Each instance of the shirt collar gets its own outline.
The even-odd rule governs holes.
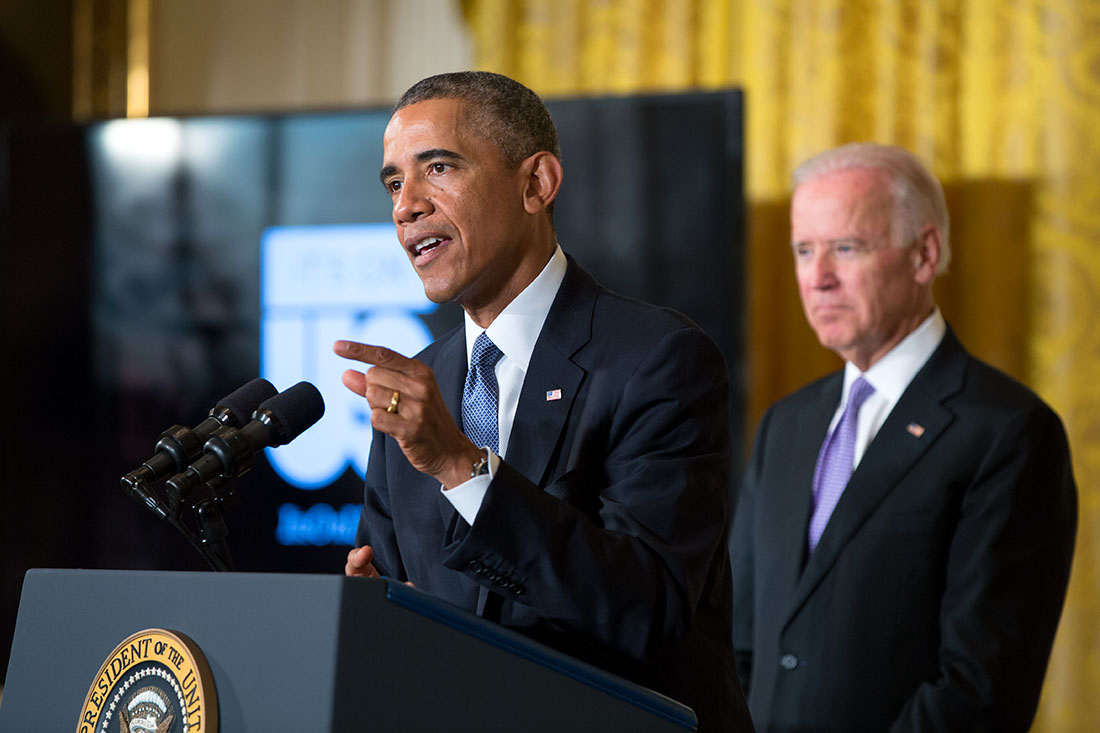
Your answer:
[[[845,404],[850,386],[858,377],[863,376],[875,389],[876,394],[885,398],[891,403],[895,403],[921,368],[928,360],[941,342],[946,332],[946,322],[937,306],[931,315],[884,356],[863,373],[851,362],[846,363],[841,404]]]
[[[481,329],[468,314],[464,315],[467,362],[469,364],[474,342],[483,330],[505,356],[526,373],[535,344],[567,269],[567,260],[559,244],[549,261],[537,277],[501,311],[487,329]]]

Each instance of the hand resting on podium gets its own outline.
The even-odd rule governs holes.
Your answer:
[[[377,578],[381,577],[379,573],[372,564],[373,556],[373,549],[367,544],[349,551],[348,560],[345,566],[345,575],[349,577],[364,577]]]

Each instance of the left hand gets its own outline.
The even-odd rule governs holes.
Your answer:
[[[420,362],[383,347],[348,341],[336,341],[333,350],[339,356],[375,366],[364,372],[349,370],[343,373],[342,381],[350,390],[366,398],[371,408],[371,421],[374,428],[394,438],[413,467],[437,479],[446,488],[453,488],[468,480],[471,468],[484,454],[466,436],[456,424],[442,397],[431,368]],[[399,393],[397,409],[388,413],[395,391]]]
[[[373,548],[368,545],[364,545],[350,550],[345,567],[345,575],[349,577],[360,577],[377,578],[381,577],[379,573],[373,564]]]

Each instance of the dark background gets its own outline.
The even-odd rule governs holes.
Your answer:
[[[5,670],[22,576],[31,567],[204,569],[204,562],[175,531],[119,491],[118,478],[150,456],[158,433],[175,423],[195,426],[221,397],[259,374],[259,241],[266,226],[388,221],[389,200],[377,181],[387,110],[310,114],[188,118],[180,120],[181,154],[167,173],[103,165],[103,123],[71,126],[47,108],[7,107],[0,125],[0,366],[3,378],[0,502],[0,671]],[[555,217],[562,246],[609,288],[688,313],[717,340],[731,366],[732,416],[742,415],[742,97],[729,93],[554,101],[549,105],[560,130],[566,175]],[[301,491],[287,485],[260,458],[254,470],[234,483],[244,503],[230,518],[230,545],[240,570],[341,572],[345,547],[284,547],[274,543],[275,508],[283,502],[303,500]],[[343,478],[308,498],[336,505],[361,502],[361,480],[350,469]],[[445,307],[425,318],[435,335],[460,322],[458,308]],[[733,424],[734,446],[742,443],[741,424]]]

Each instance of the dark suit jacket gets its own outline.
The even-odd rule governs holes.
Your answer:
[[[1032,719],[1065,592],[1075,535],[1076,495],[1065,434],[1059,418],[1029,390],[967,354],[950,329],[939,347],[913,380],[864,454],[811,557],[803,566],[815,460],[840,396],[842,373],[832,374],[772,406],[763,418],[737,508],[733,532],[736,645],[754,720],[760,731],[1025,731]]]
[[[526,374],[508,447],[472,527],[456,513],[435,480],[414,470],[391,438],[374,432],[357,544],[372,544],[378,570],[472,611],[498,618],[505,625],[694,707],[703,730],[752,730],[737,680],[730,636],[731,593],[726,541],[729,466],[728,381],[724,360],[714,343],[682,315],[617,296],[599,286],[572,260],[537,342]],[[417,356],[431,368],[458,425],[466,361],[464,334],[460,326]],[[547,400],[547,391],[561,389],[561,399]]]

